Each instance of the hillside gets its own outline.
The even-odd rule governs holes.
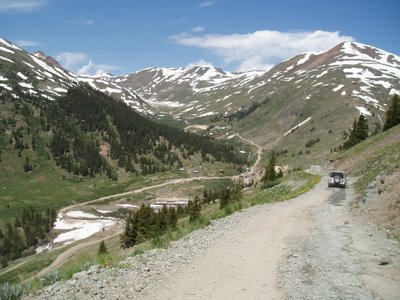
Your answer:
[[[71,89],[65,96],[53,101],[44,98],[25,95],[23,91],[18,94],[6,92],[1,94],[0,154],[1,190],[0,195],[2,202],[1,213],[2,219],[15,217],[28,192],[32,198],[29,202],[38,200],[42,197],[51,199],[51,207],[55,207],[74,197],[83,198],[73,193],[66,197],[74,181],[79,185],[83,177],[88,179],[98,177],[103,181],[105,175],[111,182],[104,182],[109,188],[116,179],[123,185],[147,175],[158,174],[171,174],[168,176],[193,176],[188,165],[203,164],[204,172],[210,169],[226,168],[227,172],[236,172],[236,167],[246,163],[242,154],[231,146],[183,131],[179,129],[154,123],[140,115],[121,102],[116,101],[102,93],[83,86]],[[64,186],[65,190],[60,188],[56,191],[51,190],[58,185]],[[52,198],[61,193],[63,201]],[[50,203],[38,203],[45,206]]]
[[[40,51],[32,54],[4,39],[0,38],[0,88],[4,91],[9,91],[14,98],[18,97],[18,93],[22,92],[24,95],[37,96],[50,100],[54,100],[58,97],[65,95],[69,88],[78,86],[81,83],[85,83],[93,88],[112,96],[116,99],[123,101],[138,111],[146,111],[148,107],[140,98],[136,93],[127,91],[116,83],[106,80],[109,75],[99,76],[83,76],[72,73],[64,68],[53,58]]]
[[[400,184],[400,126],[396,126],[387,131],[372,137],[348,150],[344,152],[336,154],[332,156],[332,168],[339,168],[348,172],[356,178],[355,187],[357,194],[353,202],[356,211],[368,221],[377,224],[389,237],[400,240],[400,200],[398,191]]]
[[[153,109],[159,119],[171,118],[177,121],[193,124],[217,125],[212,134],[221,137],[231,137],[230,132],[239,132],[268,148],[272,148],[283,154],[283,164],[306,166],[310,164],[323,163],[329,153],[342,144],[354,120],[361,113],[367,116],[370,134],[382,127],[387,107],[392,96],[400,92],[400,58],[383,50],[370,46],[352,42],[345,42],[323,52],[300,54],[277,65],[272,70],[242,73],[231,73],[209,66],[198,66],[190,69],[176,68],[150,68],[127,75],[112,78],[128,90],[137,92]],[[316,140],[320,140],[311,147],[305,147]],[[296,156],[302,155],[300,164]]]

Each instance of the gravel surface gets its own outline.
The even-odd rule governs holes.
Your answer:
[[[397,299],[400,294],[400,251],[398,243],[387,239],[385,234],[371,224],[361,222],[351,211],[349,204],[353,197],[351,189],[328,189],[324,179],[313,190],[295,199],[270,205],[256,206],[214,222],[207,228],[194,232],[185,238],[175,242],[167,249],[155,249],[138,256],[125,259],[118,267],[100,269],[95,266],[86,271],[75,274],[71,280],[57,283],[44,289],[35,299],[240,299]]]

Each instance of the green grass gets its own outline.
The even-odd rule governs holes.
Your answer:
[[[15,283],[19,283],[25,281],[33,276],[39,271],[50,265],[61,252],[65,251],[65,247],[64,249],[60,249],[46,253],[36,254],[33,258],[32,256],[23,258],[16,261],[11,262],[8,268],[1,270],[0,277],[0,283],[7,282]],[[26,262],[19,267],[8,272],[6,270],[12,268],[16,264],[20,263],[26,261]]]
[[[367,185],[377,177],[381,172],[388,174],[393,171],[396,166],[400,165],[400,139],[398,138],[400,135],[400,125],[389,130],[370,137],[364,141],[343,152],[333,154],[331,159],[341,161],[345,163],[347,161],[354,161],[351,166],[352,169],[350,171],[352,175],[358,177],[355,187],[357,192],[361,193],[366,189]]]
[[[314,187],[320,180],[320,176],[311,174],[306,172],[301,171],[299,172],[293,172],[288,176],[283,178],[283,182],[280,184],[269,189],[261,190],[257,190],[252,194],[248,197],[247,202],[251,205],[256,205],[268,203],[272,203],[287,200],[298,196],[308,191]],[[290,187],[289,181],[299,181],[303,183],[294,189]]]
[[[97,255],[98,245],[93,245],[81,252],[63,265],[57,270],[57,274],[47,275],[41,278],[33,278],[37,272],[50,264],[63,249],[57,251],[40,254],[20,267],[1,276],[0,282],[6,282],[19,283],[31,278],[24,286],[26,292],[33,292],[43,287],[45,283],[55,279],[60,280],[67,280],[72,278],[73,274],[86,270],[93,265],[97,265],[101,267],[125,267],[119,263],[123,258],[130,255],[140,255],[149,250],[155,248],[167,248],[171,242],[182,238],[194,231],[210,225],[212,220],[221,218],[254,205],[283,201],[297,196],[309,190],[320,180],[319,176],[313,175],[303,172],[293,172],[282,179],[282,184],[266,190],[254,189],[245,193],[240,201],[232,204],[223,209],[219,209],[219,203],[204,205],[202,211],[200,218],[193,222],[189,222],[189,217],[179,219],[177,230],[169,231],[163,235],[148,242],[137,245],[128,251],[121,250],[118,236],[111,238],[106,241],[106,246],[109,254],[103,255]],[[224,180],[222,184],[214,180],[210,182],[210,186],[215,187],[225,184],[231,184],[231,182]],[[294,181],[302,183],[295,188],[292,188],[290,183]]]

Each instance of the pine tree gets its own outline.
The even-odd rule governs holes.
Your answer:
[[[174,207],[170,207],[168,210],[168,227],[173,230],[175,230],[177,226],[178,217],[177,212],[177,211]]]
[[[359,143],[364,140],[368,137],[368,125],[367,120],[363,114],[360,114],[359,119],[354,121],[352,130],[351,131],[347,140],[343,143],[342,147],[345,149],[348,149]]]
[[[161,210],[158,214],[158,221],[159,233],[161,234],[165,232],[168,228],[169,218],[168,213],[168,209],[166,205],[163,205],[163,206]]]
[[[99,246],[98,253],[100,255],[107,254],[108,252],[108,251],[105,244],[104,240],[102,241],[101,242]]]
[[[125,228],[124,232],[121,236],[121,244],[122,248],[127,248],[131,247],[135,245],[137,240],[137,216],[136,212],[131,212],[128,217],[128,218],[125,223]]]
[[[272,151],[271,156],[269,160],[268,164],[265,170],[265,174],[262,180],[265,182],[272,182],[276,180],[277,179],[277,175],[275,170],[276,160],[276,156],[275,151]]]
[[[190,200],[188,203],[189,221],[190,222],[192,222],[200,217],[201,207],[200,199],[196,196],[195,200],[193,201]]]
[[[137,220],[136,219],[137,227],[137,243],[140,243],[146,241],[152,237],[153,237],[156,230],[157,225],[155,213],[153,209],[148,205],[143,204],[137,212],[136,216]]]
[[[220,209],[221,209],[225,207],[229,204],[230,196],[230,190],[231,189],[227,188],[223,190],[222,189],[220,196]]]
[[[392,99],[391,105],[389,107],[387,111],[386,120],[383,129],[384,131],[398,124],[400,124],[400,100],[398,95],[394,95]]]
[[[361,141],[366,140],[364,139],[368,138],[368,125],[367,120],[363,114],[360,114],[360,116],[357,124],[356,133],[357,138]]]

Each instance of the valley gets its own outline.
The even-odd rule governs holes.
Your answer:
[[[276,65],[268,71],[228,72],[216,67],[197,65],[184,68],[148,68],[124,75],[105,74],[92,76],[74,74],[43,52],[31,53],[0,37],[0,247],[0,283],[22,284],[28,298],[49,299],[79,298],[104,299],[144,299],[259,298],[265,295],[275,299],[330,298],[395,299],[400,281],[398,243],[400,236],[400,200],[398,196],[400,156],[400,125],[398,97],[400,93],[400,57],[375,47],[355,42],[344,42],[324,51],[301,53]],[[145,222],[139,218],[141,204],[154,205],[158,199],[183,199],[186,203],[179,216],[171,210],[161,216],[161,206],[147,213]],[[349,175],[350,185],[344,190],[326,188],[326,175],[333,169],[343,170]],[[109,254],[99,255],[101,241]],[[272,168],[272,179],[266,176]]]

